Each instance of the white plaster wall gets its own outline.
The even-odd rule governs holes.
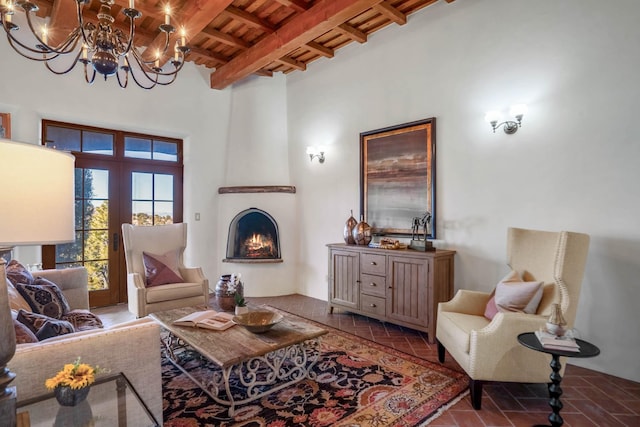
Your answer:
[[[12,139],[25,142],[38,143],[40,138],[40,125],[43,118],[102,127],[149,133],[184,139],[184,221],[189,223],[189,241],[185,260],[188,265],[202,266],[207,277],[217,277],[217,211],[215,190],[222,179],[229,122],[231,90],[219,91],[210,90],[207,70],[187,64],[174,84],[145,91],[134,85],[124,90],[119,89],[114,79],[104,81],[97,78],[93,85],[85,84],[83,73],[79,67],[66,76],[55,76],[42,65],[21,57],[3,40],[0,44],[0,111],[11,113]],[[39,248],[17,248],[15,257],[26,263],[38,262],[40,257]],[[201,221],[194,222],[194,212],[201,212]],[[3,183],[6,190],[10,183]]]
[[[246,296],[270,296],[294,293],[297,287],[296,268],[298,263],[297,238],[298,223],[295,208],[295,200],[298,194],[281,193],[217,194],[219,208],[217,253],[219,274],[241,273]],[[225,175],[221,186],[282,185],[294,185],[290,179],[288,155],[286,77],[280,74],[271,79],[259,78],[250,78],[234,85],[231,100],[231,115]],[[261,209],[273,216],[278,225],[281,251],[282,263],[222,263],[226,253],[227,238],[230,222],[238,213],[252,207]],[[210,288],[215,289],[215,277],[210,279]]]
[[[299,190],[297,207],[300,223],[299,293],[327,299],[327,243],[342,241],[342,229],[350,209],[359,210],[359,132],[430,117],[437,117],[437,247],[457,249],[454,287],[490,291],[506,272],[506,228],[510,226],[548,230],[570,230],[591,234],[591,244],[576,324],[581,336],[602,348],[600,357],[570,362],[640,382],[640,365],[637,361],[640,339],[637,329],[640,324],[640,228],[637,220],[640,198],[638,191],[640,147],[636,128],[640,90],[636,72],[640,67],[640,27],[635,23],[640,13],[640,1],[618,0],[612,3],[595,0],[532,1],[522,0],[458,0],[452,3],[441,1],[410,17],[407,26],[391,26],[371,36],[365,46],[353,44],[339,51],[333,59],[313,62],[306,72],[289,74],[287,86],[291,172]],[[485,110],[508,110],[509,105],[519,101],[530,105],[522,127],[516,134],[493,133],[483,118]],[[304,153],[305,146],[322,143],[329,146],[325,165],[310,164]]]

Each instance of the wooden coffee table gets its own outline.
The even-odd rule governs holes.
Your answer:
[[[264,334],[253,334],[238,324],[224,331],[218,331],[173,325],[173,321],[199,310],[203,307],[186,307],[150,314],[169,333],[163,342],[167,352],[177,366],[213,398],[216,402],[229,406],[229,417],[234,415],[236,405],[252,401],[306,378],[314,379],[311,369],[317,360],[319,353],[319,339],[328,331],[284,314],[284,319]],[[175,350],[186,346],[190,347],[211,361],[221,369],[211,371],[211,380],[204,384],[184,370],[177,362]],[[233,376],[246,390],[246,397],[235,398],[231,390],[230,381]],[[220,396],[222,390],[226,391],[226,399]]]

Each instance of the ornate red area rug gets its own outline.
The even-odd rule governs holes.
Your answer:
[[[468,381],[466,375],[329,327],[320,325],[329,331],[322,339],[319,359],[312,369],[317,376],[314,381],[306,379],[252,402],[237,406],[233,417],[228,416],[228,407],[217,403],[167,358],[162,357],[164,427],[219,426],[279,427],[292,426],[327,426],[360,427],[417,426],[425,424],[467,389]],[[185,350],[179,356],[180,366],[198,379],[211,375],[214,365],[202,358],[195,351]]]

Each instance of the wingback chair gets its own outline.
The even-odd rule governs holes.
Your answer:
[[[484,317],[485,308],[492,294],[477,291],[459,290],[451,301],[439,304],[436,331],[439,361],[444,362],[445,348],[470,377],[470,387],[472,404],[475,409],[481,409],[482,383],[488,381],[535,383],[549,383],[550,356],[524,347],[517,342],[519,333],[535,331],[545,326],[553,303],[560,303],[568,328],[573,327],[588,252],[589,235],[571,232],[552,232],[509,228],[507,244],[508,265],[522,276],[523,281],[542,281],[544,285],[542,298],[535,314],[527,314],[520,312],[498,312],[492,320]]]
[[[187,223],[182,223],[168,225],[152,226],[136,226],[129,224],[123,224],[122,228],[127,274],[128,310],[138,317],[142,317],[154,312],[188,306],[201,305],[208,306],[209,292],[209,284],[200,268],[186,268],[183,263],[183,255],[187,241]],[[181,281],[153,286],[149,286],[147,279],[147,273],[143,259],[143,253],[161,256],[169,253],[174,258]]]

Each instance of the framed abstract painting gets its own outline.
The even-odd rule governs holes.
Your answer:
[[[435,239],[436,206],[435,201],[435,130],[436,118],[426,119],[366,132],[360,134],[361,182],[361,213],[366,221],[372,228],[372,234],[381,235],[411,235],[414,218],[431,214],[426,238]]]

